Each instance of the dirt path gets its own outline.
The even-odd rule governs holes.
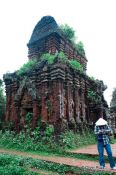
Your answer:
[[[97,162],[93,161],[85,160],[81,160],[73,158],[62,157],[56,156],[48,156],[50,157],[45,156],[41,156],[36,154],[36,155],[32,153],[23,152],[19,151],[4,149],[0,149],[0,153],[5,153],[9,154],[22,156],[26,157],[30,157],[32,158],[44,160],[53,162],[58,163],[74,166],[81,167],[86,167],[95,169],[99,169],[99,164],[97,160]],[[80,153],[86,153],[86,155],[88,151],[89,155],[91,153],[96,153],[97,155],[97,152],[96,145],[92,145],[81,149],[78,149],[71,152]],[[106,163],[105,170],[103,171],[107,170],[106,171],[114,172],[114,170],[111,170],[109,164],[110,163]],[[114,144],[113,147],[115,146],[115,149],[113,149],[113,154],[116,150],[116,144]]]
[[[73,150],[70,152],[77,153],[85,154],[94,155],[98,155],[97,146],[98,145],[89,145],[91,146],[87,146],[80,149]],[[116,157],[116,142],[115,144],[111,144],[112,149],[113,157]],[[105,150],[104,155],[107,155]]]

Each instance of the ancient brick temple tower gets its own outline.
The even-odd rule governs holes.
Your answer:
[[[26,123],[26,117],[29,112],[32,113],[32,117],[31,124],[34,129],[39,118],[43,122],[52,125],[59,130],[66,128],[77,128],[84,123],[91,125],[96,121],[101,110],[105,113],[105,108],[107,108],[107,105],[104,99],[103,94],[105,87],[102,81],[94,80],[87,76],[86,73],[87,60],[85,56],[80,54],[71,41],[67,39],[65,35],[60,29],[53,17],[49,16],[45,16],[38,22],[34,29],[31,37],[28,44],[27,44],[29,52],[28,56],[29,60],[37,59],[37,62],[34,68],[27,72],[25,72],[25,76],[19,76],[16,72],[3,75],[6,87],[7,104],[6,105],[6,121],[10,121],[14,122],[15,126],[19,128],[20,124],[25,125]],[[68,63],[68,60],[64,65],[58,55],[53,64],[48,64],[47,60],[41,60],[41,55],[45,53],[56,54],[56,55],[62,51],[67,56],[69,60],[73,59],[78,61],[83,67],[83,72],[72,68]]]

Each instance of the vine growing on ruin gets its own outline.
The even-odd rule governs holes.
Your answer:
[[[94,91],[92,90],[88,90],[87,96],[89,100],[91,100],[93,102],[99,103],[101,101],[101,97]]]

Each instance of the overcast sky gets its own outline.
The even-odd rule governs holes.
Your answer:
[[[109,104],[111,99],[112,91],[116,86],[116,60],[116,0],[53,0],[0,0],[0,78],[2,78],[3,74],[7,72],[13,72],[21,67],[28,59],[27,57],[28,53],[27,44],[29,40],[33,30],[36,24],[43,16],[50,15],[54,17],[58,24],[64,24],[66,23],[70,26],[74,28],[79,42],[80,40],[84,43],[86,54],[88,60],[87,69],[87,74],[96,78],[96,79],[103,80],[108,87],[104,94],[105,98]]]

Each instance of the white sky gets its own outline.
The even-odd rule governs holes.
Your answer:
[[[110,102],[113,88],[116,87],[116,77],[115,79],[116,71],[116,23],[116,0],[54,0],[0,0],[0,78],[2,78],[3,74],[7,72],[13,72],[21,67],[27,60],[28,50],[26,45],[30,39],[33,29],[37,23],[43,16],[50,15],[54,17],[58,24],[64,24],[66,23],[75,29],[78,40],[80,40],[84,43],[86,54],[88,60],[87,71],[88,75],[104,81],[104,82],[108,87],[104,94],[109,105]]]

